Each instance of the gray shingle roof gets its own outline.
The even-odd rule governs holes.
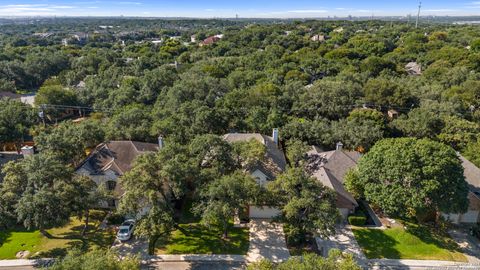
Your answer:
[[[358,204],[351,194],[346,190],[343,184],[345,175],[348,170],[356,166],[357,162],[361,155],[358,152],[352,151],[335,150],[331,151],[323,151],[317,147],[312,146],[311,150],[307,152],[308,160],[307,170],[310,174],[318,179],[322,184],[333,189],[336,193],[357,206]]]
[[[277,175],[285,170],[286,166],[286,161],[285,157],[283,153],[275,143],[272,137],[264,135],[257,133],[228,133],[223,136],[224,140],[231,143],[236,142],[244,141],[248,141],[254,139],[265,145],[266,151],[265,160],[256,164],[256,165],[251,168],[247,168],[252,172],[257,169],[261,171],[270,179],[274,179]]]
[[[461,155],[459,155],[460,160],[461,158],[463,169],[464,167],[464,173],[465,179],[469,185],[470,190],[478,192],[480,192],[480,168],[479,168],[474,164]]]

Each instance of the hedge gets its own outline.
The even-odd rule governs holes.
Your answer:
[[[366,221],[366,217],[364,216],[349,216],[348,219],[349,224],[356,226],[361,226],[365,225]]]

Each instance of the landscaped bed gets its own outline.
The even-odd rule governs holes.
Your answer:
[[[155,252],[157,254],[236,254],[243,255],[247,253],[249,245],[249,233],[248,228],[230,228],[227,239],[221,238],[222,230],[214,227],[209,228],[197,223],[191,223],[187,224],[179,224],[180,229],[174,231],[170,234],[157,240]]]
[[[105,248],[110,246],[114,242],[115,232],[112,230],[95,230],[100,221],[95,219],[95,215],[92,215],[92,222],[89,226],[89,230],[83,239],[81,237],[81,232],[83,228],[83,223],[76,218],[72,218],[69,224],[62,227],[52,229],[47,231],[49,235],[48,237],[43,236],[38,230],[26,230],[21,228],[10,230],[0,230],[0,259],[16,259],[16,254],[20,251],[29,251],[29,258],[40,257],[56,257],[65,255],[68,248],[77,247],[85,249],[90,249],[94,247],[100,247]]]
[[[367,258],[372,259],[378,258],[401,259],[436,260],[454,261],[467,262],[467,258],[460,252],[457,244],[450,238],[433,232],[431,228],[424,226],[409,223],[405,223],[407,226],[407,230],[402,226],[386,229],[373,229],[354,227],[353,232],[357,241],[362,248]]]

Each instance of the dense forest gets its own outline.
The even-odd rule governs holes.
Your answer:
[[[434,139],[448,144],[480,165],[480,79],[480,28],[474,25],[423,24],[417,29],[407,22],[365,21],[282,21],[214,20],[52,19],[34,24],[4,24],[0,32],[0,91],[23,93],[36,92],[36,107],[20,133],[29,133],[39,138],[39,148],[45,141],[46,134],[68,132],[68,121],[63,128],[42,127],[37,114],[40,110],[46,114],[47,123],[58,124],[66,110],[74,110],[75,115],[88,114],[102,125],[83,124],[84,133],[91,134],[95,128],[99,138],[136,140],[154,142],[160,134],[168,141],[186,144],[200,134],[222,134],[233,131],[271,133],[272,128],[280,128],[282,142],[299,140],[329,149],[341,140],[346,148],[367,151],[379,138],[404,136]],[[200,47],[199,42],[212,35],[222,35],[218,42]],[[2,134],[4,141],[18,139],[18,129],[15,134]],[[409,63],[418,69],[414,72],[405,67]],[[86,147],[98,142],[90,137]]]

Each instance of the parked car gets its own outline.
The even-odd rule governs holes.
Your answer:
[[[133,232],[135,225],[135,220],[131,219],[124,221],[119,227],[119,229],[117,233],[117,239],[121,241],[128,241],[133,236]]]

